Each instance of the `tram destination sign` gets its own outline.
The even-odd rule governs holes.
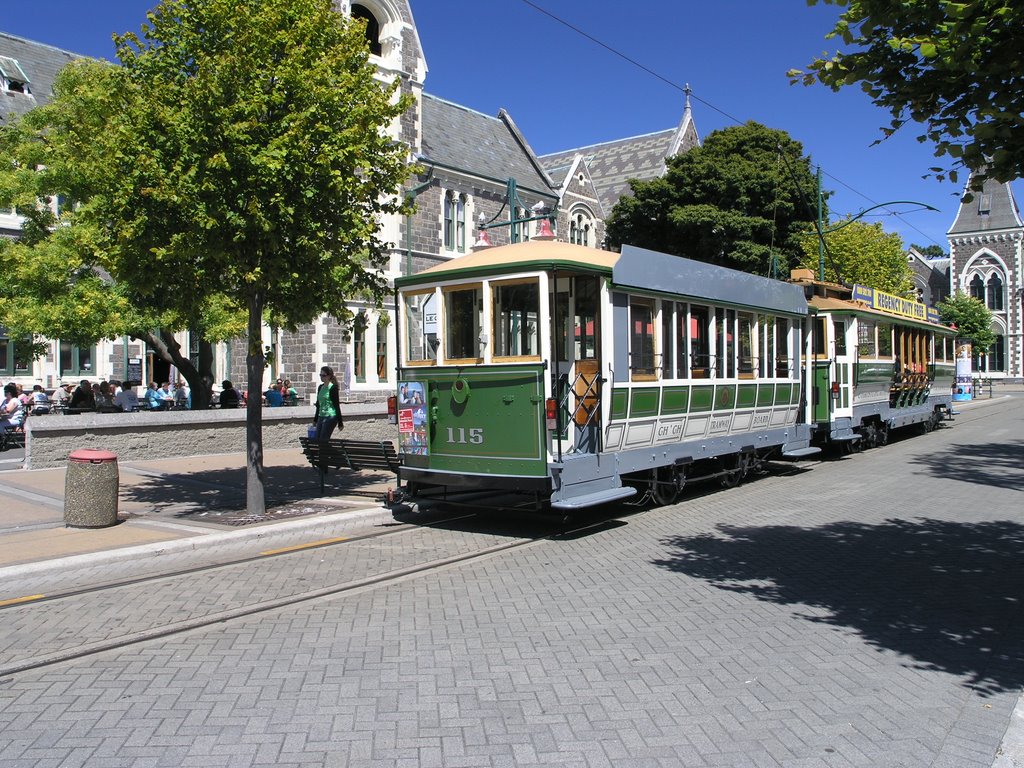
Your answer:
[[[939,323],[940,319],[936,310],[918,302],[861,285],[854,285],[852,297],[853,300],[862,302],[873,309],[895,315],[925,322]]]

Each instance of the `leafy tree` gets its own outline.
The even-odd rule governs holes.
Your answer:
[[[813,201],[817,185],[801,145],[783,132],[750,121],[744,125],[712,132],[701,146],[669,159],[665,176],[649,181],[631,181],[632,196],[625,196],[615,205],[607,225],[607,236],[613,248],[628,243],[754,273],[770,274],[774,256],[779,274],[785,276],[800,253],[800,237],[814,227]]]
[[[409,104],[375,79],[361,22],[345,19],[333,10],[331,0],[162,0],[139,33],[115,37],[121,68],[92,63],[72,65],[59,77],[53,101],[25,118],[40,155],[18,168],[38,168],[78,204],[42,247],[82,261],[74,289],[97,286],[103,271],[113,278],[105,293],[108,311],[174,318],[179,328],[209,315],[212,303],[228,312],[235,306],[245,313],[248,345],[247,504],[250,513],[264,513],[261,389],[265,361],[261,330],[264,319],[289,329],[324,312],[347,318],[346,300],[359,295],[380,301],[388,286],[381,274],[386,246],[377,236],[380,216],[406,211],[398,192],[409,171],[407,148],[387,136],[387,129]]]
[[[840,39],[848,50],[814,60],[807,73],[792,69],[790,77],[808,84],[819,81],[835,90],[858,82],[875,104],[889,111],[893,120],[881,131],[887,137],[910,121],[924,124],[924,131],[917,140],[934,142],[936,156],[950,158],[951,166],[932,168],[939,178],[957,179],[956,168],[966,167],[976,172],[971,185],[980,190],[986,175],[1004,183],[1024,175],[1024,93],[1019,85],[1019,73],[1024,67],[1024,48],[1019,44],[1024,23],[1024,5],[1004,0],[807,0],[846,6],[829,39]]]
[[[929,259],[942,258],[947,257],[948,253],[939,245],[935,244],[931,244],[927,246],[922,246],[917,244],[913,244],[910,246],[923,256]]]
[[[835,282],[856,283],[898,295],[907,295],[913,290],[912,273],[906,259],[906,252],[899,234],[885,232],[880,223],[870,224],[855,220],[831,226],[832,231],[825,235],[827,257],[825,261],[825,279]],[[812,269],[817,276],[819,269],[819,238],[815,235],[806,237],[802,242],[803,257],[800,262],[801,267]]]
[[[991,330],[992,316],[990,311],[983,302],[958,290],[954,295],[939,302],[937,308],[942,322],[957,329],[958,337],[969,340],[976,350],[988,350],[996,340],[996,334]]]

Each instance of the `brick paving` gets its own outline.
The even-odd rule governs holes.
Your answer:
[[[606,766],[866,766],[884,768],[992,766],[1024,681],[1022,594],[1024,455],[1018,398],[965,410],[954,427],[785,476],[768,476],[731,491],[692,496],[678,505],[622,518],[625,525],[531,545],[478,560],[0,679],[0,768],[51,766]],[[49,617],[46,604],[0,612],[6,634],[12,615],[72,638],[107,611],[109,632],[130,631],[163,609],[172,615],[215,600],[230,604],[269,595],[302,577],[319,583],[357,577],[369,565],[476,547],[509,533],[455,525],[416,534],[369,540],[329,567],[314,554],[272,559],[225,579],[195,577],[73,600]]]

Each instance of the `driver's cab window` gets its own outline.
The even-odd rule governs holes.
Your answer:
[[[444,303],[444,355],[446,363],[462,361],[480,362],[481,358],[480,347],[483,306],[482,301],[482,285],[477,284],[468,286],[454,286],[443,289]]]
[[[529,358],[540,359],[539,335],[539,316],[540,312],[539,295],[539,281],[534,279],[492,283],[494,338],[493,354],[495,358]]]

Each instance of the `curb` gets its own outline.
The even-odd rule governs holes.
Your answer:
[[[310,528],[329,523],[391,513],[380,506],[312,516],[295,520],[281,521],[252,528],[204,534],[170,541],[123,547],[114,549],[0,567],[0,580],[8,578],[42,574],[51,571],[133,560],[143,556],[158,556],[198,550],[224,543],[235,543],[251,539],[260,539],[275,533]]]

